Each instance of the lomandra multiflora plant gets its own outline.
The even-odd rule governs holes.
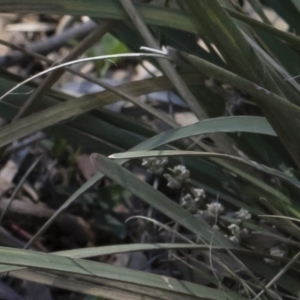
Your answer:
[[[33,58],[47,65],[44,77],[21,78],[2,68],[0,87],[0,115],[8,124],[0,129],[0,145],[4,147],[37,131],[44,131],[51,137],[61,137],[91,153],[91,160],[99,172],[90,178],[62,204],[44,225],[39,225],[25,247],[32,250],[51,231],[53,222],[69,208],[92,188],[102,190],[118,184],[145,203],[136,224],[139,230],[134,231],[128,224],[127,243],[50,253],[8,248],[0,248],[1,271],[6,275],[104,299],[282,299],[297,299],[299,295],[299,180],[299,121],[300,89],[299,26],[300,7],[298,1],[258,0],[245,1],[213,0],[158,1],[104,0],[69,1],[45,0],[0,1],[0,11],[5,13],[53,15],[70,15],[75,18],[88,15],[91,26],[86,36],[75,44],[59,64],[43,53],[34,53],[35,47],[20,49],[26,59]],[[72,67],[72,62],[87,53],[94,53],[107,32],[129,49],[130,65],[122,60],[123,55],[113,56],[112,71],[125,65],[125,72],[134,66],[148,70],[145,76],[136,81],[127,80],[114,87],[98,76],[101,72],[85,74]],[[148,250],[142,254],[148,259],[143,272],[83,259],[102,255]],[[105,89],[92,94],[84,93],[78,98],[51,89],[65,72],[70,72]],[[123,100],[131,104],[112,111],[106,105]],[[156,94],[155,102],[138,96],[164,92],[167,97]],[[9,66],[17,57],[14,51],[2,66]],[[149,173],[138,176],[141,165],[137,159],[145,159],[141,164]],[[143,45],[148,50],[137,55]]]

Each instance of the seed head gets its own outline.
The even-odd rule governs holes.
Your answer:
[[[164,167],[168,162],[168,158],[164,157],[152,157],[150,158],[144,158],[142,162],[142,166],[147,167],[147,171],[152,174],[160,174],[164,171]]]
[[[168,174],[164,174],[164,176],[168,181],[167,186],[169,186],[171,188],[181,188],[183,183],[187,182],[189,178],[190,174],[190,173],[186,168],[186,167],[182,165],[177,165],[179,166],[175,166],[174,169],[170,169],[170,170],[173,174],[172,175]]]

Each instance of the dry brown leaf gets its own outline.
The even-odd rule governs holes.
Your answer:
[[[85,179],[88,180],[96,174],[97,172],[96,168],[94,167],[90,161],[89,155],[83,154],[81,155],[79,155],[76,160],[77,160],[78,167],[82,174]]]
[[[0,172],[0,192],[3,192],[12,187],[13,185],[12,181],[18,170],[18,167],[16,163],[11,160],[8,160],[6,164],[3,167]]]

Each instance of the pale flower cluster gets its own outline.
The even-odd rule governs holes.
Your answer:
[[[248,229],[244,227],[243,223],[248,220],[252,217],[248,210],[242,208],[237,212],[235,214],[238,220],[238,224],[230,224],[228,227],[231,233],[231,236],[229,237],[231,241],[239,243],[241,240],[246,238],[249,237],[250,233]]]
[[[189,192],[181,196],[180,205],[196,217],[207,220],[209,222],[211,222],[213,218],[215,224],[213,225],[215,230],[219,230],[219,228],[215,222],[224,211],[224,206],[218,202],[214,202],[206,204],[207,210],[201,210],[205,203],[206,196],[204,190],[199,188],[193,188],[189,187]],[[241,208],[239,211],[235,212],[236,219],[235,223],[229,225],[228,228],[230,232],[229,239],[234,242],[239,243],[245,238],[249,237],[250,233],[248,229],[244,227],[244,223],[252,217],[248,210]],[[173,189],[187,188],[190,181],[190,172],[184,165],[176,165],[173,169],[169,169],[170,174],[162,174],[167,180],[167,186]],[[168,161],[167,158],[154,157],[156,158],[147,158],[142,161],[142,166],[147,167],[147,172],[154,174],[161,174],[164,172],[164,168]],[[279,249],[275,248],[271,250],[271,255],[278,256],[284,255]]]
[[[228,226],[229,231],[230,229],[231,235],[229,238],[231,241],[238,243],[243,239],[249,237],[249,233],[248,229],[244,228],[242,228],[238,225],[236,224],[232,224]]]
[[[281,257],[279,258],[285,257],[287,253],[286,252],[282,247],[278,246],[274,247],[273,247],[269,250],[271,255],[275,257]],[[278,266],[280,263],[280,261],[267,258],[263,259],[268,263],[274,266]]]
[[[210,204],[207,204],[207,211],[208,215],[212,217],[216,217],[224,211],[224,208],[222,204],[217,202],[214,202]]]
[[[183,208],[187,209],[190,213],[195,214],[196,214],[200,207],[203,201],[206,197],[205,193],[203,189],[199,189],[195,188],[191,190],[193,191],[192,192],[193,196],[189,193],[182,197],[181,200],[181,204]]]
[[[142,164],[142,166],[146,167],[148,172],[152,174],[159,174],[163,173],[164,169],[164,167],[168,162],[168,158],[164,157],[150,157],[152,158],[147,158],[143,159]]]
[[[247,210],[243,208],[242,208],[237,212],[235,214],[240,221],[243,222],[247,220],[251,219],[251,215],[248,210]]]
[[[168,181],[167,186],[169,186],[171,188],[177,188],[177,189],[181,188],[184,183],[187,182],[190,176],[190,174],[189,170],[187,170],[185,166],[181,165],[177,165],[172,169],[169,170],[173,173],[171,175],[169,174],[164,174],[164,176],[167,180]]]

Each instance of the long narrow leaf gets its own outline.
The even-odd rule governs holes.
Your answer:
[[[191,65],[197,68],[201,72],[207,75],[236,87],[252,96],[253,100],[261,107],[271,125],[275,130],[281,140],[284,144],[296,163],[300,168],[300,153],[298,147],[300,143],[300,137],[298,133],[300,129],[300,108],[281,97],[262,87],[253,82],[249,81],[244,78],[201,59],[192,55],[187,54],[179,51],[178,56]]]
[[[250,80],[255,81],[261,86],[277,94],[282,95],[280,90],[275,83],[268,70],[262,63],[251,47],[246,41],[238,28],[225,10],[219,5],[217,1],[205,0],[186,0],[184,1],[188,6],[193,17],[195,24],[199,30],[208,35],[216,45],[218,49],[230,68],[240,75]]]
[[[10,248],[6,248],[0,247],[0,263],[4,263],[8,265],[19,267],[30,267],[42,270],[55,271],[77,275],[94,276],[92,277],[121,281],[127,283],[133,283],[148,287],[156,288],[170,292],[175,292],[180,294],[183,296],[194,296],[200,298],[219,300],[224,298],[223,292],[218,290],[178,280],[164,276],[155,275],[123,268],[119,268],[114,266],[79,259],[75,259],[49,254],[28,251],[26,250],[18,250]],[[227,295],[228,299],[232,299],[232,295]]]
[[[44,129],[50,126],[87,112],[98,107],[102,107],[106,105],[122,99],[120,95],[117,95],[109,91],[106,91],[82,97],[49,108],[24,118],[13,124],[8,125],[0,129],[0,147],[7,145],[11,142],[27,135],[33,132]],[[118,87],[122,91],[136,96],[162,90],[166,90],[171,88],[170,82],[164,77],[160,78],[154,78],[126,84]],[[189,75],[185,78],[189,83],[189,80],[196,82],[199,77],[196,75]]]

